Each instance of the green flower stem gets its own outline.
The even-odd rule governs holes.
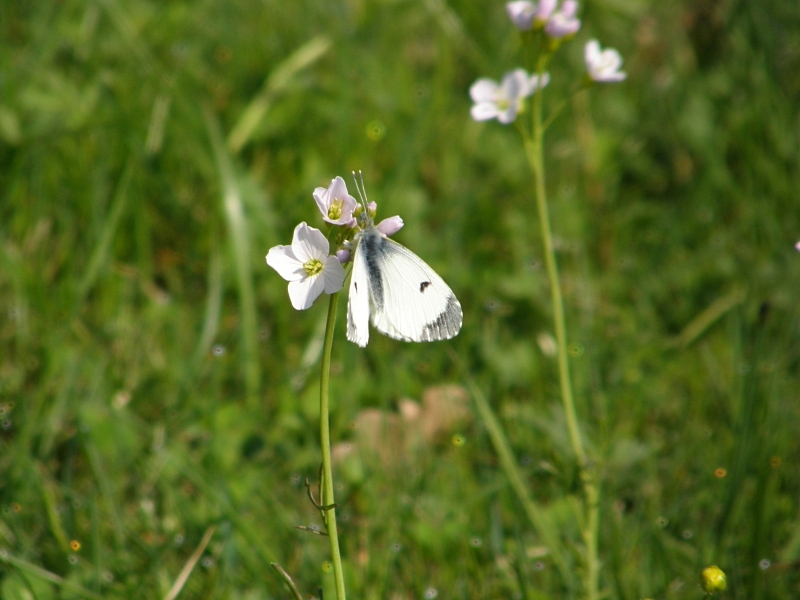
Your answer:
[[[586,550],[585,592],[587,600],[597,600],[599,567],[597,557],[597,534],[599,521],[598,506],[599,491],[593,475],[589,469],[576,415],[570,376],[563,301],[552,237],[546,194],[543,154],[542,94],[538,91],[534,94],[532,105],[533,137],[524,136],[525,149],[535,180],[535,192],[550,288],[554,322],[558,351],[558,363],[560,388],[571,445],[577,459],[584,491],[585,511],[582,526],[582,534]],[[541,78],[544,64],[540,63],[538,71]]]
[[[339,547],[334,501],[334,491],[331,461],[331,453],[329,419],[329,390],[331,351],[337,311],[339,292],[330,295],[329,307],[324,341],[320,382],[320,435],[323,461],[323,465],[321,501],[323,516],[330,543],[336,590],[336,600],[346,600],[341,557]]]

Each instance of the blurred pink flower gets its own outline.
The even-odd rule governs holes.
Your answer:
[[[577,13],[578,4],[576,0],[564,0],[559,10],[550,16],[545,26],[545,32],[552,38],[558,39],[574,35],[579,30],[581,22],[575,16]]]
[[[536,12],[536,7],[534,3],[527,0],[508,2],[506,5],[507,12],[512,22],[518,29],[523,31],[531,29]]]
[[[549,80],[549,75],[543,74],[541,86],[537,75],[530,77],[525,70],[520,68],[506,74],[500,84],[488,78],[479,79],[470,87],[470,96],[475,103],[471,110],[472,117],[477,121],[489,120],[495,118],[501,123],[506,124],[513,122],[521,107],[522,100],[541,87],[545,86]]]
[[[601,50],[598,40],[590,40],[585,47],[585,60],[590,78],[595,81],[600,82],[618,82],[624,80],[627,76],[626,72],[618,71],[622,64],[622,59],[619,53],[614,49]]]
[[[540,28],[549,18],[556,6],[556,0],[542,0],[537,4],[527,0],[507,2],[506,9],[510,19],[515,26],[520,30],[525,31],[535,28]]]
[[[548,85],[550,80],[549,73],[546,72],[541,75],[541,81],[538,74],[532,75],[529,80],[529,95],[533,94],[540,89],[542,89]]]

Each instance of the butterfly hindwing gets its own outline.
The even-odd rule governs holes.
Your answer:
[[[347,318],[347,339],[362,347],[366,347],[369,337],[369,326],[370,302],[369,279],[365,257],[357,248],[354,255],[348,299]]]

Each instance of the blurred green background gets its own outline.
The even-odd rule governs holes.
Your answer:
[[[462,0],[300,1],[4,0],[0,9],[0,598],[164,598],[210,525],[217,527],[179,597],[257,599],[290,597],[268,563],[278,561],[306,593],[333,598],[327,539],[295,526],[321,527],[302,482],[319,474],[317,363],[327,302],[300,313],[291,309],[284,281],[264,263],[269,247],[289,242],[296,222],[322,225],[310,193],[334,177],[362,168],[380,218],[400,213],[407,226],[395,237],[429,262],[449,283],[465,308],[464,330],[451,343],[403,344],[373,333],[365,351],[345,341],[341,300],[333,367],[333,428],[340,524],[348,588],[352,598],[570,598],[576,589],[560,578],[512,492],[447,348],[456,352],[503,422],[531,492],[579,555],[573,500],[578,488],[558,396],[547,286],[527,164],[515,128],[470,120],[469,85],[521,65],[520,41],[500,2]],[[583,73],[582,44],[593,37],[621,51],[629,79],[574,96],[548,133],[546,155],[552,216],[563,280],[579,413],[593,462],[601,474],[601,584],[609,599],[700,598],[699,572],[716,563],[728,573],[728,598],[800,598],[800,254],[792,248],[800,237],[800,9],[794,0],[595,0],[581,3],[582,31],[553,61],[545,107],[554,108]]]

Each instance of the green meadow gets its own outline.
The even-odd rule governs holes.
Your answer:
[[[525,49],[500,0],[235,0],[3,0],[0,4],[0,596],[3,600],[294,599],[272,562],[292,577],[302,598],[335,599],[330,549],[313,497],[320,497],[319,372],[328,296],[304,312],[292,309],[284,280],[264,262],[270,247],[290,243],[297,222],[324,228],[311,192],[337,176],[361,169],[379,219],[400,214],[406,226],[393,238],[417,253],[446,280],[464,307],[463,329],[453,340],[421,344],[398,342],[373,331],[364,350],[345,340],[346,290],[340,294],[331,368],[331,430],[339,537],[349,598],[366,600],[581,599],[586,556],[580,520],[583,489],[560,398],[553,312],[530,170],[515,126],[471,120],[469,88],[479,77],[499,78],[522,63]],[[702,599],[701,571],[717,564],[728,578],[718,598],[762,600],[800,597],[800,253],[794,247],[800,238],[800,8],[794,0],[587,0],[580,3],[581,30],[554,56],[543,98],[546,115],[564,105],[545,137],[546,186],[565,306],[569,358],[580,430],[599,490],[599,597],[610,600]],[[583,47],[592,38],[620,51],[628,79],[568,95],[585,72]],[[560,549],[546,543],[520,497],[523,487]]]

